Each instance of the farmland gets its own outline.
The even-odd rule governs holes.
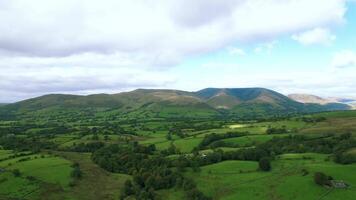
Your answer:
[[[1,140],[0,161],[0,199],[66,199],[70,200],[113,199],[212,199],[216,200],[243,199],[352,199],[356,194],[354,187],[356,183],[355,144],[351,143],[356,135],[355,122],[356,112],[345,111],[294,116],[286,118],[260,121],[247,121],[201,120],[188,122],[184,121],[160,120],[129,122],[111,121],[106,124],[99,121],[72,124],[61,133],[52,134],[51,130],[60,130],[41,125],[37,128],[29,127],[23,134],[3,135]],[[152,162],[153,168],[157,163],[151,159],[161,159],[164,164],[152,169],[140,161],[134,163],[148,174],[158,174],[165,168],[170,175],[165,178],[177,180],[171,185],[153,185],[151,190],[145,190],[149,183],[143,178],[145,193],[133,191],[135,187],[137,177],[142,176],[131,170],[131,165],[118,168],[108,163],[117,162],[112,155],[128,159],[124,156],[133,156],[128,163],[140,156],[148,162]],[[313,182],[315,172],[322,172],[336,180],[341,180],[349,185],[348,190],[321,186]],[[271,168],[268,172],[261,170],[258,161],[262,156],[269,156]],[[1,121],[0,127],[8,129],[26,123],[25,121]],[[112,154],[118,146],[120,154]],[[192,184],[190,189],[186,188],[185,184]],[[139,154],[124,154],[131,151]],[[109,154],[109,160],[102,160]],[[111,126],[115,123],[121,124],[118,126]],[[167,176],[161,174],[161,179]],[[155,183],[160,183],[160,178]]]

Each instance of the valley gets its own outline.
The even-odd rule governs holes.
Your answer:
[[[278,115],[270,115],[256,104],[251,104],[255,108],[242,115],[234,115],[210,106],[203,105],[195,98],[180,97],[180,92],[174,92],[173,97],[168,97],[159,92],[160,97],[166,100],[153,100],[148,106],[145,100],[150,98],[140,92],[134,99],[130,94],[125,105],[110,101],[79,100],[84,106],[77,105],[76,98],[87,98],[77,97],[47,96],[3,106],[0,125],[0,199],[26,200],[39,199],[66,199],[70,200],[119,199],[197,199],[201,200],[264,199],[268,200],[283,199],[352,199],[356,192],[354,188],[356,184],[356,127],[356,111],[297,112],[282,112]],[[325,174],[331,178],[320,186],[314,181],[317,173]],[[341,181],[348,186],[340,189],[330,185],[332,180]],[[246,109],[233,107],[231,101],[225,103],[214,101],[213,105],[228,105],[233,109]],[[303,105],[278,96],[277,97],[298,106]],[[264,114],[254,119],[251,117],[262,110]],[[209,98],[203,91],[200,98]],[[175,99],[174,104],[166,99]],[[248,98],[240,96],[239,99]]]

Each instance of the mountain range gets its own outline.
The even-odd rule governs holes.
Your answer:
[[[207,88],[195,92],[191,92],[178,90],[158,89],[139,89],[129,92],[124,92],[116,94],[97,94],[85,96],[61,94],[51,94],[14,103],[2,106],[0,109],[0,118],[35,118],[59,119],[69,115],[74,120],[92,117],[105,117],[130,119],[145,118],[177,118],[221,117],[232,116],[244,118],[251,118],[283,115],[293,113],[305,113],[336,110],[348,110],[352,107],[342,103],[310,100],[309,102],[302,102],[294,96],[288,97],[275,91],[263,88]]]
[[[288,97],[298,102],[305,103],[314,103],[323,105],[335,103],[345,104],[350,106],[354,109],[356,105],[356,98],[347,98],[331,97],[323,98],[325,97],[320,97],[315,95],[307,94],[289,94]]]

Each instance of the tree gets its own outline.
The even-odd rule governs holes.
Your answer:
[[[21,173],[19,169],[14,169],[12,172],[15,177],[17,177],[21,176]]]
[[[167,140],[172,140],[172,136],[171,133],[168,133],[166,137]]]
[[[134,194],[133,186],[131,180],[126,180],[124,184],[123,191],[124,192],[122,192],[124,196],[129,196]]]
[[[74,167],[71,173],[71,177],[76,178],[81,178],[82,176],[82,172],[79,167],[79,166],[75,167]]]
[[[269,158],[265,157],[264,157],[260,159],[259,162],[259,168],[264,171],[269,171],[271,170],[271,166]]]
[[[104,138],[105,142],[106,141],[110,139],[108,135],[105,135]]]
[[[330,181],[332,178],[321,172],[316,172],[314,175],[314,182],[319,185],[323,186],[326,185],[330,185]]]

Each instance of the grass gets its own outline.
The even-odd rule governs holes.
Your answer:
[[[95,200],[99,199],[114,200],[119,199],[120,192],[120,188],[122,188],[125,181],[131,177],[123,174],[110,173],[102,169],[92,162],[90,158],[90,154],[86,153],[64,152],[57,152],[62,156],[71,161],[79,163],[80,167],[83,172],[83,176],[80,180],[75,183],[76,185],[69,191],[65,193],[66,196],[76,200]]]
[[[35,199],[41,199],[43,195],[49,193],[49,191],[56,192],[69,191],[69,183],[71,180],[70,173],[72,169],[71,166],[71,162],[60,157],[51,155],[41,154],[33,154],[4,160],[0,162],[0,168],[6,171],[0,174],[0,199],[2,198]],[[20,171],[21,175],[17,177],[14,176],[11,171],[16,169]],[[5,151],[1,150],[0,152],[3,156]]]
[[[226,142],[228,144],[236,145],[240,147],[248,147],[257,145],[270,140],[275,137],[282,137],[289,136],[286,134],[272,134],[270,135],[249,135],[241,137],[231,138],[223,139],[222,141]]]
[[[19,169],[22,173],[26,175],[35,177],[42,181],[47,183],[58,184],[63,188],[68,189],[68,185],[71,179],[70,177],[70,173],[72,169],[71,167],[71,162],[59,157],[51,156],[47,156],[43,158],[40,157],[36,159],[31,155],[32,160],[21,162],[12,165],[7,169]]]
[[[21,177],[14,177],[12,173],[10,172],[4,172],[0,174],[0,199],[9,199],[13,198],[18,199],[37,199],[40,193],[40,185],[39,183],[35,181],[31,181],[25,178]]]
[[[356,165],[340,165],[327,160],[328,155],[309,153],[304,154],[287,154],[280,156],[277,160],[272,163],[272,172],[262,172],[257,170],[258,166],[257,162],[245,161],[227,161],[202,167],[202,169],[200,173],[187,172],[186,175],[193,178],[197,183],[200,190],[218,200],[249,199],[263,199],[270,200],[279,199],[288,200],[294,199],[298,200],[311,199],[317,199],[328,192],[328,189],[319,186],[314,183],[313,178],[314,172],[320,171],[332,176],[336,179],[345,181],[353,187],[356,183],[356,175],[354,172],[356,169]],[[351,188],[350,190],[335,189],[322,199],[352,199],[356,194],[356,190]],[[302,169],[308,170],[309,174],[305,176],[301,173]]]
[[[185,195],[184,191],[176,189],[177,188],[172,188],[174,189],[162,190],[158,191],[158,198],[164,200],[162,199],[176,200],[180,200],[185,199]]]
[[[321,133],[356,133],[356,117],[353,117],[349,116],[351,117],[341,118],[338,117],[334,118],[329,118],[325,121],[317,123],[314,125],[310,127],[303,129],[302,129],[301,133],[306,133],[310,134]]]

